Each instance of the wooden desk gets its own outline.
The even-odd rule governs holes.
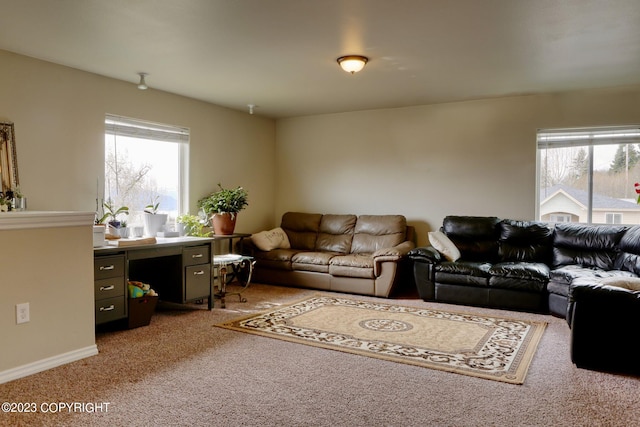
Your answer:
[[[111,245],[94,248],[94,269],[96,324],[104,323],[128,317],[128,296],[127,281],[132,280],[148,283],[159,295],[160,300],[181,303],[208,298],[208,309],[213,309],[214,293],[211,270],[214,238],[178,237],[174,238],[156,238],[158,243],[119,247]]]

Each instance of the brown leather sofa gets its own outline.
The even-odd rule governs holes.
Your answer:
[[[288,237],[288,246],[264,251],[251,242],[246,242],[242,251],[255,257],[256,261],[252,282],[268,283],[383,297],[389,296],[395,283],[403,273],[407,253],[414,248],[414,228],[407,225],[405,216],[399,215],[346,215],[288,212],[283,215],[280,226]]]

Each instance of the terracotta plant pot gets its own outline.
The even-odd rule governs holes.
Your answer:
[[[213,214],[211,219],[212,223],[212,227],[215,235],[229,235],[234,233],[235,226],[237,217],[237,213],[235,214],[228,213],[219,213]]]

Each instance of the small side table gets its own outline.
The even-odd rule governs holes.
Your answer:
[[[240,302],[244,302],[248,301],[241,295],[248,287],[250,283],[254,266],[256,261],[253,257],[236,254],[227,254],[223,255],[214,255],[212,263],[213,265],[212,271],[214,275],[217,269],[218,275],[218,290],[213,296],[220,299],[222,308],[226,308],[225,299],[226,295],[238,295]],[[227,293],[226,289],[227,283],[227,274],[230,274],[229,267],[234,271],[230,272],[237,278],[242,287],[239,291],[235,292]],[[216,280],[215,277],[211,280]]]

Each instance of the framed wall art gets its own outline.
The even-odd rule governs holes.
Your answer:
[[[17,158],[15,140],[14,123],[0,123],[0,173],[2,186],[0,191],[4,194],[17,188],[19,184],[18,173]]]

